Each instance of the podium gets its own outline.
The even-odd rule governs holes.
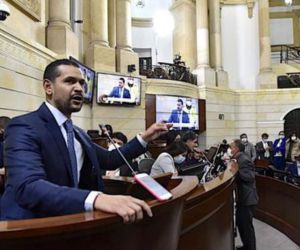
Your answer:
[[[164,249],[173,250],[177,249],[180,232],[185,199],[190,192],[198,186],[198,180],[196,177],[188,176],[190,177],[179,177],[175,179],[171,179],[168,184],[168,188],[173,195],[172,199],[165,202],[160,202],[154,199],[149,196],[144,198],[151,207],[153,214],[152,219],[146,216],[143,220],[137,223],[131,224],[124,224],[122,220],[119,216],[98,211],[62,216],[37,219],[10,221],[0,221],[0,245],[1,250],[54,250],[77,250],[81,249],[98,250],[115,250],[120,249],[124,250],[128,249],[133,250],[162,250]],[[132,183],[132,178],[120,178],[114,181],[109,179],[103,181],[111,183],[107,186],[113,186],[112,190],[116,190],[125,192]],[[113,181],[114,185],[110,185]]]

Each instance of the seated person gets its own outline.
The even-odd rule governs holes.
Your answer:
[[[188,151],[187,147],[184,142],[179,141],[175,141],[169,145],[164,151],[164,152],[160,154],[154,163],[151,169],[150,175],[153,176],[159,175],[165,173],[173,173],[173,175],[177,175],[177,170],[175,166],[175,162],[176,164],[180,164],[185,160],[187,152]]]
[[[130,92],[129,90],[125,88],[125,80],[122,76],[119,80],[119,82],[118,86],[114,87],[113,88],[110,94],[109,93],[109,97],[124,98],[130,99],[131,97]]]
[[[181,140],[187,145],[188,149],[188,151],[186,159],[180,166],[180,167],[192,165],[198,163],[201,158],[203,154],[203,153],[198,147],[198,135],[192,131],[186,131],[188,132],[184,133]]]
[[[121,132],[114,132],[111,136],[111,138],[115,144],[114,146],[112,142],[108,142],[108,151],[110,151],[115,150],[115,146],[118,148],[122,146],[127,143],[128,139],[127,139],[126,135],[125,135]],[[105,175],[108,176],[120,176],[120,168],[117,168],[117,169],[109,171],[106,171]],[[128,168],[128,167],[125,163],[125,167]]]

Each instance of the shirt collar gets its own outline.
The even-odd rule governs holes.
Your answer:
[[[64,114],[51,104],[47,102],[45,102],[46,106],[47,106],[54,117],[56,121],[59,126],[62,126],[64,122],[68,119]]]

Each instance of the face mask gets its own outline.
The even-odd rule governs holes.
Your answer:
[[[227,150],[227,154],[230,158],[231,157],[233,156],[231,148],[228,148]]]
[[[291,138],[294,142],[297,138],[296,136],[292,136]]]
[[[263,142],[267,142],[268,140],[269,139],[264,139],[266,138],[262,139]]]
[[[111,151],[115,149],[114,145],[112,144],[110,144],[108,148],[108,151]],[[119,144],[115,143],[116,147],[118,148],[121,146]]]
[[[185,161],[186,157],[181,155],[177,155],[179,156],[174,157],[174,162],[178,164],[180,164]]]
[[[241,141],[245,143],[248,141],[247,138],[242,138]]]
[[[284,139],[284,135],[279,135],[279,139]]]

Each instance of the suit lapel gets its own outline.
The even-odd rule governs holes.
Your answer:
[[[44,121],[45,119],[45,126],[54,139],[55,142],[57,146],[57,149],[58,155],[62,157],[64,162],[64,166],[66,167],[71,183],[72,177],[72,173],[71,164],[68,151],[67,146],[60,129],[54,117],[45,104],[43,104],[38,111],[40,116]]]

